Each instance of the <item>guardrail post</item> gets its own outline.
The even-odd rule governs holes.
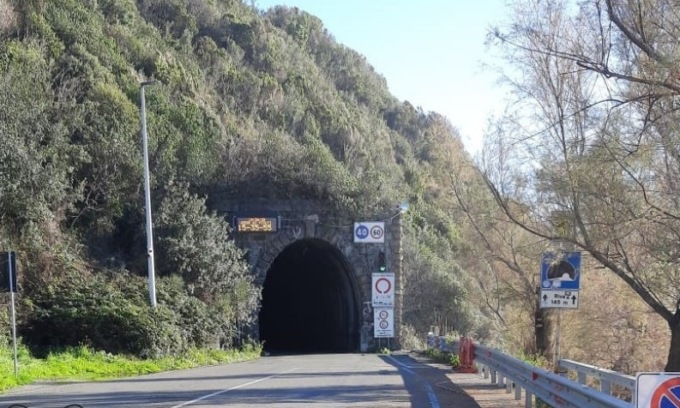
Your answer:
[[[485,366],[481,366],[483,367],[483,377],[484,379],[488,379],[489,378],[489,374],[490,368]]]
[[[607,380],[601,379],[600,382],[600,391],[607,394],[607,395],[611,395],[611,382]]]
[[[521,392],[522,388],[521,387],[518,383],[514,383],[515,389],[515,400],[521,400]]]
[[[506,378],[506,393],[511,393],[512,389],[513,383],[510,378]]]
[[[525,390],[525,408],[532,408],[533,402],[533,395],[527,390]]]
[[[497,374],[496,370],[492,369],[491,370],[491,384],[496,383]]]
[[[586,383],[586,373],[584,372],[579,372],[577,373],[578,381],[579,383],[585,385]]]
[[[504,374],[503,374],[499,372],[498,375],[498,376],[497,386],[500,388],[504,386],[504,381],[505,379]]]

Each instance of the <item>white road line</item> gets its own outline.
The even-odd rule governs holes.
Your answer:
[[[422,382],[427,393],[431,408],[440,408],[440,406],[437,397],[429,383],[425,379],[420,378],[421,382]],[[414,368],[407,365],[401,362],[395,358],[388,355],[386,357],[402,368],[402,369],[410,374],[415,375],[415,372],[409,368]]]
[[[226,389],[208,394],[190,401],[185,402],[171,407],[172,408],[179,408],[194,404],[203,400],[235,390],[242,388],[261,382],[265,381],[278,376],[282,374],[288,373],[297,369],[298,368],[293,368],[273,375],[255,380],[242,384]]]
[[[426,368],[426,366],[419,366],[415,367],[410,365],[405,364],[393,357],[389,355],[385,356],[396,364],[403,368],[408,372],[412,374],[414,373],[409,369],[420,368]]]
[[[403,363],[391,356],[388,355],[384,357],[386,357],[390,359],[398,365],[404,368],[413,369],[422,369],[429,368],[429,366],[420,363],[417,366],[409,365]]]
[[[424,381],[424,386],[427,392],[431,407],[432,408],[440,408],[440,406],[437,397],[429,383],[425,382]]]

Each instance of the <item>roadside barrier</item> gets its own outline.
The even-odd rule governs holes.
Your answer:
[[[609,395],[613,395],[614,389],[611,385],[616,385],[626,390],[630,397],[633,405],[636,398],[635,394],[636,390],[636,377],[624,374],[595,366],[566,359],[558,360],[558,365],[559,369],[572,371],[576,373],[578,383],[588,386],[587,379],[589,377],[596,379],[599,384],[600,391]]]
[[[532,366],[514,357],[505,354],[492,348],[481,345],[473,345],[469,339],[465,341],[456,341],[449,344],[443,339],[432,335],[428,335],[428,346],[447,352],[458,353],[462,358],[461,350],[471,354],[473,364],[479,365],[484,378],[490,378],[491,382],[506,388],[506,392],[511,393],[514,387],[516,401],[521,399],[523,389],[524,391],[526,408],[534,407],[534,396],[540,399],[552,407],[577,408],[631,408],[632,404],[564,377],[541,368]]]

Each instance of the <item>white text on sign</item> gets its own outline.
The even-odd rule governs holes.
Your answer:
[[[385,239],[385,227],[384,222],[354,222],[354,243],[384,243]]]
[[[393,308],[374,308],[374,338],[389,338],[394,337],[394,329]]]
[[[558,308],[577,309],[578,307],[579,291],[571,290],[550,290],[542,289],[540,293],[540,308]]]

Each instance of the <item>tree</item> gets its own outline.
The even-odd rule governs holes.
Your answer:
[[[254,277],[250,273],[241,251],[229,238],[229,227],[225,220],[207,211],[204,200],[190,194],[187,184],[173,184],[169,186],[158,213],[156,224],[159,244],[159,275],[178,275],[182,277],[189,292],[211,306],[222,312],[228,322],[234,325],[238,322],[246,325],[253,316],[259,300],[259,289],[254,283]]]
[[[421,333],[427,333],[434,325],[444,333],[449,329],[459,334],[470,335],[474,334],[477,339],[484,340],[486,336],[480,330],[484,328],[484,317],[477,314],[469,302],[463,301],[466,297],[466,276],[461,267],[450,260],[454,258],[448,240],[432,229],[416,229],[408,228],[405,232],[411,244],[404,247],[404,291],[409,295],[404,297],[403,312],[404,321]]]
[[[677,244],[680,231],[680,206],[677,181],[680,175],[679,137],[674,99],[680,90],[680,78],[677,74],[677,49],[680,36],[680,17],[668,11],[675,6],[666,0],[643,2],[616,0],[591,0],[576,4],[568,1],[550,0],[525,3],[515,12],[512,24],[506,33],[495,29],[493,36],[517,71],[519,79],[511,83],[518,102],[499,123],[491,137],[504,146],[487,156],[484,166],[488,186],[503,210],[515,223],[533,234],[548,240],[562,239],[579,248],[626,283],[653,311],[667,322],[672,333],[665,370],[680,371],[680,259]],[[561,235],[551,215],[565,214],[569,228]],[[501,154],[512,158],[501,166],[497,159]]]
[[[543,239],[538,239],[511,221],[503,211],[499,210],[493,197],[485,187],[483,177],[470,166],[455,165],[451,177],[451,190],[457,201],[461,214],[460,226],[464,241],[468,243],[467,269],[471,275],[480,295],[476,300],[481,308],[498,321],[500,334],[498,341],[503,343],[512,342],[515,350],[532,355],[546,355],[549,351],[548,336],[549,332],[547,314],[539,306],[536,293],[541,250],[548,250],[550,243]],[[533,336],[526,338],[526,333],[533,331]]]

